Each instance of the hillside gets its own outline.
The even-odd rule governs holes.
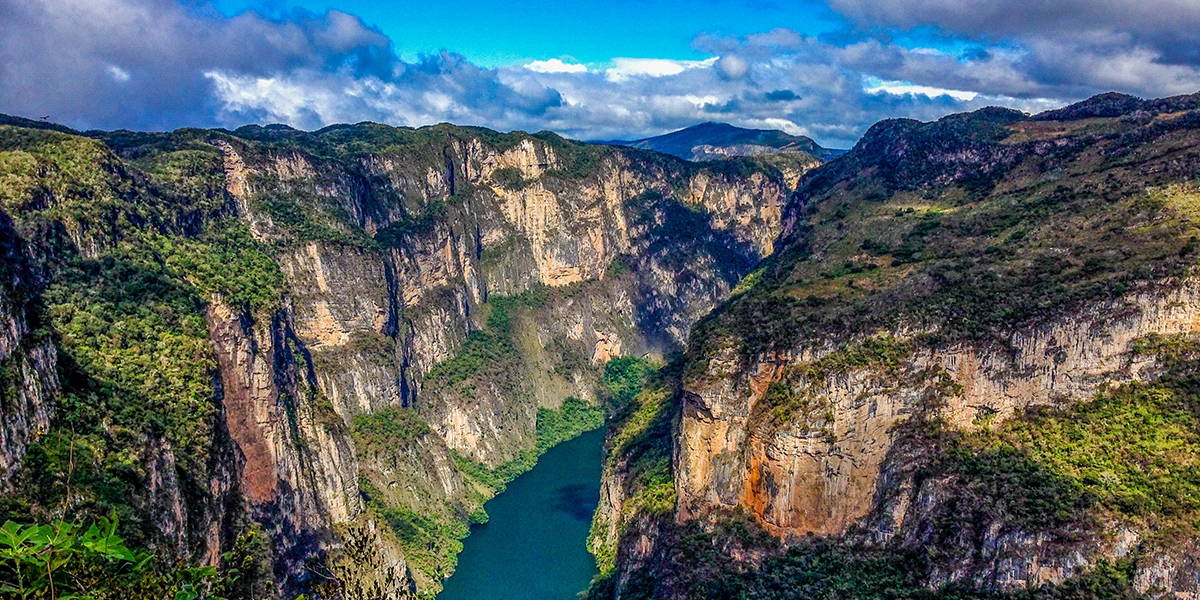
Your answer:
[[[929,123],[895,119],[876,124],[850,152],[806,174],[786,210],[777,251],[738,285],[731,298],[695,327],[683,360],[649,380],[613,433],[619,442],[656,428],[658,435],[610,445],[606,502],[598,513],[592,542],[609,573],[594,585],[592,598],[1077,598],[1190,597],[1200,591],[1200,400],[1195,372],[1200,355],[1200,298],[1195,277],[1200,219],[1200,95],[1149,101],[1111,94],[1035,117],[1004,109],[986,109]]]
[[[611,144],[652,150],[694,161],[703,161],[731,157],[782,154],[808,155],[819,160],[826,160],[837,155],[839,151],[823,148],[807,137],[795,136],[776,130],[746,129],[722,123],[707,122],[662,135],[638,140],[604,142]]]

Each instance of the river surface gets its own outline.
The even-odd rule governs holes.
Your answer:
[[[458,560],[458,567],[436,600],[574,600],[578,592],[585,590],[597,571],[594,558],[585,548],[592,516],[599,500],[604,429],[600,428],[558,445],[544,453],[534,468],[511,482],[505,491],[485,504],[490,522],[473,527]]]

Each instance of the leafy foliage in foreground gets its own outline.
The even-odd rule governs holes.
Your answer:
[[[17,491],[0,504],[0,511],[15,520],[50,522],[56,536],[71,538],[75,522],[100,522],[104,515],[115,515],[105,526],[127,539],[129,548],[150,548],[173,556],[173,547],[149,518],[146,456],[157,456],[176,482],[189,517],[208,501],[208,470],[218,409],[213,378],[216,366],[203,314],[215,296],[239,309],[260,313],[276,307],[284,279],[272,257],[228,210],[219,151],[211,147],[157,151],[124,162],[98,141],[59,133],[0,127],[0,210],[5,221],[5,234],[30,247],[35,277],[22,277],[23,284],[44,283],[45,287],[21,289],[37,337],[55,341],[61,385],[51,429],[30,442],[21,472],[12,482]],[[100,579],[87,593],[100,597],[120,596],[125,578]],[[0,364],[0,379],[6,387],[20,385],[21,372],[11,364]],[[253,596],[258,583],[246,581],[228,592],[239,597]],[[156,561],[152,573],[166,572]],[[41,532],[25,540],[41,540]]]
[[[215,567],[171,567],[161,564],[153,555],[129,549],[117,532],[117,520],[101,518],[97,522],[85,527],[59,520],[45,525],[21,525],[9,520],[0,529],[0,592],[6,597],[24,600],[46,599],[69,600],[125,600],[131,598],[172,598],[176,600],[220,600],[224,590],[235,582],[240,572],[236,567],[221,572]]]

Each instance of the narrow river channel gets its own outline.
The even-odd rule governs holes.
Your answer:
[[[597,572],[593,556],[587,552],[586,541],[593,512],[598,504],[604,431],[603,427],[547,450],[532,470],[510,483],[507,490],[486,504],[489,522],[475,527],[465,541],[456,572],[447,581],[437,600],[574,600],[577,593],[584,590]]]

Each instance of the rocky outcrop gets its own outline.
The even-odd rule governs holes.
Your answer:
[[[771,251],[796,171],[749,161],[702,167],[649,152],[576,144],[549,134],[505,134],[446,126],[413,130],[363,124],[309,134],[279,127],[163,134],[95,135],[99,140],[59,133],[36,143],[58,144],[58,154],[22,156],[20,185],[1,188],[0,200],[29,227],[49,222],[36,251],[6,246],[0,288],[0,372],[5,387],[0,410],[0,482],[7,487],[30,442],[53,427],[61,371],[77,378],[70,392],[87,398],[88,370],[101,363],[118,365],[103,375],[128,386],[112,393],[111,405],[144,404],[153,391],[144,365],[207,365],[187,373],[188,404],[166,397],[153,407],[155,419],[174,410],[167,432],[129,417],[131,437],[97,420],[93,434],[124,436],[112,449],[139,457],[129,506],[150,525],[141,530],[155,551],[218,566],[239,537],[260,527],[270,543],[276,592],[286,597],[335,584],[349,598],[403,597],[434,592],[444,573],[404,556],[425,551],[395,536],[394,521],[406,515],[464,526],[494,490],[464,471],[531,459],[539,409],[557,409],[568,396],[592,401],[604,363],[618,355],[667,353],[683,347],[691,325],[724,298],[741,277]],[[116,332],[130,319],[163,344],[186,335],[194,354],[179,358],[134,336],[99,345],[91,328],[71,343],[99,347],[91,365],[60,365],[54,336],[37,321],[42,284],[73,269],[84,275],[60,288],[95,295],[96,304],[117,303],[129,311],[101,322]],[[355,418],[410,407],[429,430],[386,449],[363,449]],[[69,167],[95,170],[79,190],[38,179]],[[156,307],[170,318],[139,314],[138,295],[174,304]],[[186,441],[204,455],[182,452],[179,420],[188,422]],[[52,274],[34,273],[26,258]]]
[[[492,465],[509,459],[529,431],[503,415],[524,414],[517,422],[530,419],[498,390],[488,392],[490,407],[446,405],[446,400],[422,395],[424,374],[457,351],[468,332],[485,326],[479,310],[491,295],[509,296],[541,286],[560,288],[605,280],[614,262],[625,261],[633,268],[635,287],[601,285],[591,289],[619,289],[615,304],[592,302],[583,294],[547,311],[571,311],[573,320],[565,329],[553,321],[538,324],[529,333],[543,349],[555,338],[581,343],[595,361],[622,351],[660,351],[683,343],[691,323],[708,311],[751,264],[770,253],[788,190],[780,175],[757,171],[739,179],[675,163],[645,163],[643,156],[596,150],[598,165],[576,181],[556,173],[563,168],[562,151],[583,152],[530,138],[501,150],[474,136],[447,136],[443,153],[424,168],[399,154],[366,155],[356,164],[322,162],[287,151],[238,147],[238,141],[222,142],[228,191],[245,211],[243,218],[264,238],[290,239],[264,207],[264,198],[287,193],[316,214],[339,210],[351,219],[330,219],[327,226],[347,232],[374,232],[384,248],[308,241],[281,252],[280,263],[291,284],[297,336],[314,353],[318,385],[342,418],[388,406],[417,406],[453,448]],[[559,389],[585,396],[589,387],[576,382]],[[664,245],[676,233],[689,236],[681,248]],[[479,436],[509,438],[482,450]],[[546,397],[536,403],[550,407],[562,399]],[[674,200],[676,186],[685,191]]]
[[[456,468],[450,451],[492,467],[513,459],[532,445],[538,408],[556,408],[568,396],[592,398],[597,366],[618,355],[665,351],[683,344],[691,324],[715,305],[753,264],[771,252],[789,189],[781,171],[759,170],[736,176],[651,156],[526,137],[500,145],[454,129],[432,133],[434,153],[417,144],[332,159],[237,138],[213,139],[223,155],[226,189],[257,240],[280,247],[276,257],[289,287],[287,310],[260,324],[214,304],[208,318],[220,359],[229,432],[244,458],[245,492],[261,521],[275,527],[276,539],[305,540],[277,549],[291,571],[330,552],[347,557],[363,539],[346,539],[347,532],[371,532],[356,489],[360,473],[381,496],[375,500],[434,518],[464,519],[490,491],[475,489]],[[510,334],[517,354],[515,384],[495,377],[474,380],[467,392],[441,383],[430,389],[425,376],[460,350],[471,331],[487,330],[492,298],[516,296],[536,292],[540,301],[513,314]],[[361,414],[394,407],[413,407],[428,421],[432,431],[410,446],[355,456],[340,426]],[[363,569],[349,569],[348,576],[361,579]]]

